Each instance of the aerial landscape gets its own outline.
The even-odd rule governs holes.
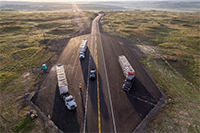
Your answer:
[[[56,0],[49,1],[47,0],[0,0],[0,102],[0,133],[17,132],[45,133],[52,132],[134,132],[177,132],[200,133],[200,44],[200,2],[196,0],[113,0],[109,1],[103,0]]]

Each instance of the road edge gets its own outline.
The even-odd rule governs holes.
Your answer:
[[[55,132],[56,130],[56,133],[65,133],[63,131],[59,129],[51,119],[45,115],[45,113],[40,110],[37,106],[37,105],[34,104],[31,100],[34,95],[34,91],[33,93],[28,94],[27,98],[25,100],[27,104],[27,105],[36,110],[38,114],[44,121],[45,128],[46,127],[50,127],[54,129]]]
[[[154,116],[158,111],[166,105],[166,101],[167,97],[163,90],[157,85],[152,76],[143,65],[141,62],[139,62],[144,69],[151,79],[162,95],[162,96],[159,100],[158,102],[154,107],[146,116],[140,123],[133,131],[132,133],[144,132],[144,129],[150,118]]]

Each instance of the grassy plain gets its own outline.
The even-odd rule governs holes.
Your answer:
[[[198,14],[186,13],[165,12],[155,11],[128,11],[126,12],[117,11],[113,12],[106,12],[106,16],[102,17],[101,23],[104,31],[110,33],[120,35],[133,41],[133,45],[139,47],[147,56],[139,57],[140,61],[144,64],[153,76],[158,85],[165,91],[168,97],[167,105],[152,118],[146,129],[150,132],[200,132],[200,105],[199,107],[200,99],[200,65],[199,54],[200,50],[199,23],[200,23]],[[194,85],[192,87],[183,80],[185,79]],[[178,75],[174,72],[177,71],[181,76]],[[168,65],[165,61],[166,61],[170,64]]]
[[[11,11],[7,12],[0,12],[0,91],[1,95],[0,99],[1,103],[0,108],[1,113],[0,120],[0,132],[28,132],[34,129],[34,133],[35,132],[41,131],[42,127],[38,124],[38,120],[34,121],[31,121],[30,118],[25,116],[25,115],[29,110],[23,100],[26,93],[34,92],[42,75],[41,71],[36,73],[32,73],[33,68],[41,69],[42,64],[47,62],[51,58],[55,56],[55,59],[61,50],[56,52],[51,50],[51,46],[50,44],[51,40],[67,38],[70,38],[79,34],[81,34],[78,29],[80,25],[85,30],[90,31],[90,23],[94,17],[94,13],[90,12],[55,12],[24,12]],[[59,48],[62,44],[56,44]],[[46,40],[46,44],[45,46],[44,35]]]

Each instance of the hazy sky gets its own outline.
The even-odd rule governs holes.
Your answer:
[[[193,0],[0,0],[1,1],[21,1],[36,2],[62,2],[77,1],[195,1]]]

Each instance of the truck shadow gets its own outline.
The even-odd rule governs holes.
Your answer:
[[[83,77],[84,81],[84,82],[87,88],[87,82],[88,74],[88,70],[89,64],[88,66],[89,62],[90,51],[91,50],[87,49],[85,54],[85,56],[86,54],[85,59],[80,59],[80,63]],[[92,57],[91,60],[93,60]]]
[[[77,118],[77,111],[75,110],[69,111],[65,105],[64,102],[60,96],[59,91],[58,84],[56,87],[55,94],[53,110],[51,119],[59,129],[60,129],[64,132],[79,132],[79,126]]]
[[[157,103],[158,102],[149,92],[142,84],[137,78],[136,78],[132,87],[130,91],[128,92],[126,92],[126,94],[130,102],[142,120],[143,119],[144,119],[149,112]]]

